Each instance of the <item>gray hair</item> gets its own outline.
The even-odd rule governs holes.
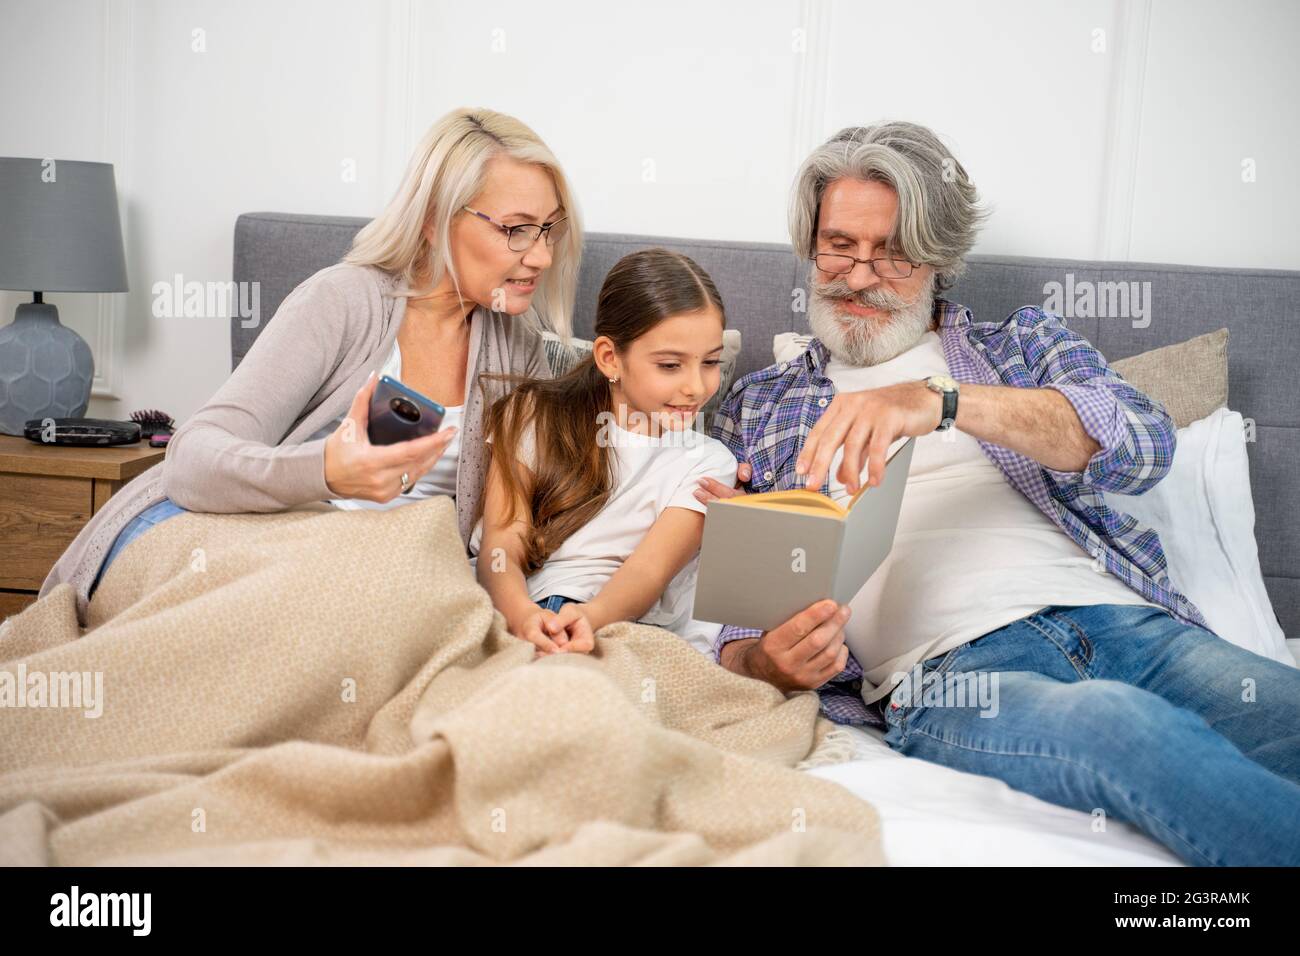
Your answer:
[[[881,182],[892,188],[898,197],[898,214],[887,244],[913,262],[928,264],[935,269],[937,291],[948,289],[965,270],[965,257],[973,246],[978,227],[988,213],[978,205],[979,197],[965,170],[929,128],[906,122],[887,122],[864,127],[847,127],[812,152],[799,169],[791,197],[789,221],[792,244],[797,255],[806,262],[815,252],[820,204],[827,185],[842,178]]]

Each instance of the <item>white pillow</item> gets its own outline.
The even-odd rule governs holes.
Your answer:
[[[805,351],[813,338],[813,334],[805,333],[785,332],[774,335],[773,354],[775,362],[779,363],[792,361]]]
[[[1223,639],[1269,659],[1297,666],[1275,617],[1262,577],[1254,531],[1255,518],[1249,480],[1249,470],[1243,419],[1239,413],[1223,408],[1177,431],[1177,445],[1171,470],[1153,489],[1139,496],[1106,493],[1107,503],[1157,530],[1168,562],[1168,574],[1175,585],[1200,609],[1211,629]]]

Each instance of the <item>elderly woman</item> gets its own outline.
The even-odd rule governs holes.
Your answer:
[[[73,584],[82,622],[91,593],[109,564],[126,545],[160,521],[186,510],[218,513],[275,511],[325,499],[345,507],[385,507],[442,494],[454,496],[462,540],[468,542],[484,480],[481,419],[505,379],[488,381],[490,374],[549,376],[539,329],[544,325],[568,338],[582,236],[568,185],[553,154],[533,131],[511,117],[485,110],[459,109],[438,120],[421,143],[392,202],[356,238],[345,260],[308,278],[289,295],[226,384],[172,437],[165,460],[129,483],[86,525],[45,579],[42,596],[63,580]],[[380,374],[389,374],[448,408],[444,426],[434,435],[386,446],[371,445],[366,437],[370,395]]]

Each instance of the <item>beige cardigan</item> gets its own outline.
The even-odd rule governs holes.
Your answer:
[[[78,615],[84,625],[89,588],[118,533],[137,514],[166,497],[187,510],[213,513],[272,512],[335,497],[324,480],[324,439],[311,437],[345,413],[371,370],[378,372],[392,348],[405,313],[406,299],[389,295],[396,287],[396,277],[378,268],[340,263],[317,272],[289,294],[235,371],[203,408],[174,432],[164,460],[128,483],[88,522],[49,573],[41,588],[42,597],[63,580],[76,589]],[[472,311],[465,414],[462,421],[456,500],[460,536],[468,544],[485,479],[482,432],[485,402],[504,394],[509,385],[479,380],[479,372],[507,372],[536,377],[550,377],[541,336],[522,321],[478,307]]]

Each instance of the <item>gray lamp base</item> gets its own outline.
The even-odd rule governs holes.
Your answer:
[[[18,305],[13,323],[0,328],[0,433],[22,436],[25,421],[36,418],[83,417],[88,406],[94,370],[93,356],[87,344],[75,331],[59,323],[57,308],[53,304],[32,302]]]

